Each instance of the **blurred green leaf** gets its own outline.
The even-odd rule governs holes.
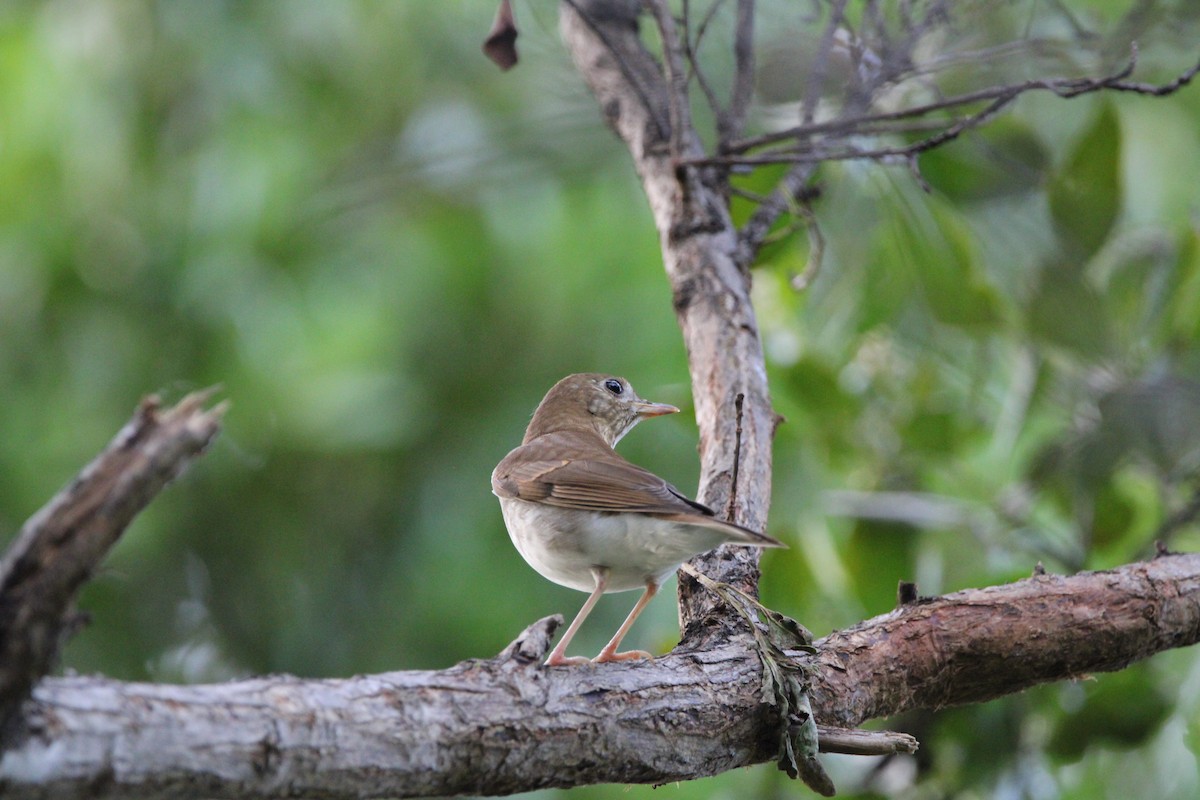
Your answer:
[[[931,187],[945,195],[950,202],[957,204],[975,203],[1033,191],[1041,185],[1049,157],[1035,129],[1022,119],[1004,116],[974,135],[960,138],[925,153],[920,158],[920,172]]]
[[[1066,349],[1076,357],[1090,362],[1108,357],[1112,349],[1112,337],[1109,318],[1103,314],[1104,300],[1086,281],[1080,272],[1063,264],[1051,264],[1042,268],[1027,311],[1031,333],[1045,343]]]
[[[1067,761],[1078,760],[1089,747],[1103,745],[1127,748],[1137,746],[1157,731],[1173,709],[1171,698],[1158,689],[1150,668],[1143,664],[1135,664],[1120,672],[1107,674],[1092,682],[1083,684],[1085,697],[1078,708],[1065,712],[1056,723],[1047,745],[1048,752],[1055,757]]]
[[[1172,338],[1184,342],[1200,338],[1200,231],[1192,229],[1182,233],[1177,266],[1177,281],[1168,297],[1169,311],[1165,314]]]
[[[931,207],[929,218],[915,214],[912,224],[900,224],[896,229],[898,241],[923,289],[923,295],[935,318],[942,323],[977,330],[989,329],[1000,321],[999,296],[980,267],[970,232],[951,210],[939,207]]]
[[[1096,118],[1073,148],[1066,161],[1053,177],[1048,188],[1050,210],[1058,234],[1072,263],[1082,264],[1106,242],[1119,213],[1122,193],[1120,170],[1120,130],[1117,117],[1110,104],[1103,103]]]

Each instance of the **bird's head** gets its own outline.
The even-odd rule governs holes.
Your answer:
[[[649,402],[639,397],[625,378],[599,373],[582,373],[568,376],[551,388],[536,410],[525,435],[525,442],[547,433],[566,430],[591,430],[599,434],[612,447],[643,418],[679,412],[679,408],[666,404]]]

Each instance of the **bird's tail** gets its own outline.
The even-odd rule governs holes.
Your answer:
[[[662,515],[664,519],[696,526],[702,527],[722,533],[726,538],[724,543],[743,546],[770,548],[787,548],[786,544],[765,534],[756,532],[747,528],[709,516],[686,514],[670,514]]]

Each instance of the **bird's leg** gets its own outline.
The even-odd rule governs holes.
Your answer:
[[[608,569],[597,567],[591,570],[596,583],[595,588],[571,623],[558,644],[545,662],[546,666],[581,664],[589,663],[588,659],[581,657],[565,657],[565,649],[606,588],[608,577]]]
[[[644,608],[655,595],[658,589],[658,585],[654,580],[647,581],[645,591],[611,640],[592,661],[598,663],[627,660],[642,658],[652,658],[651,654],[645,651],[637,650],[618,653],[617,649],[620,643]]]

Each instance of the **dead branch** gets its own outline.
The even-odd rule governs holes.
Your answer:
[[[7,726],[35,683],[52,668],[65,630],[71,628],[71,611],[76,594],[137,513],[196,456],[201,453],[218,432],[224,403],[207,412],[201,408],[212,392],[190,394],[172,408],[162,410],[156,397],[144,399],[133,418],[101,453],[25,525],[0,564],[0,720]]]

